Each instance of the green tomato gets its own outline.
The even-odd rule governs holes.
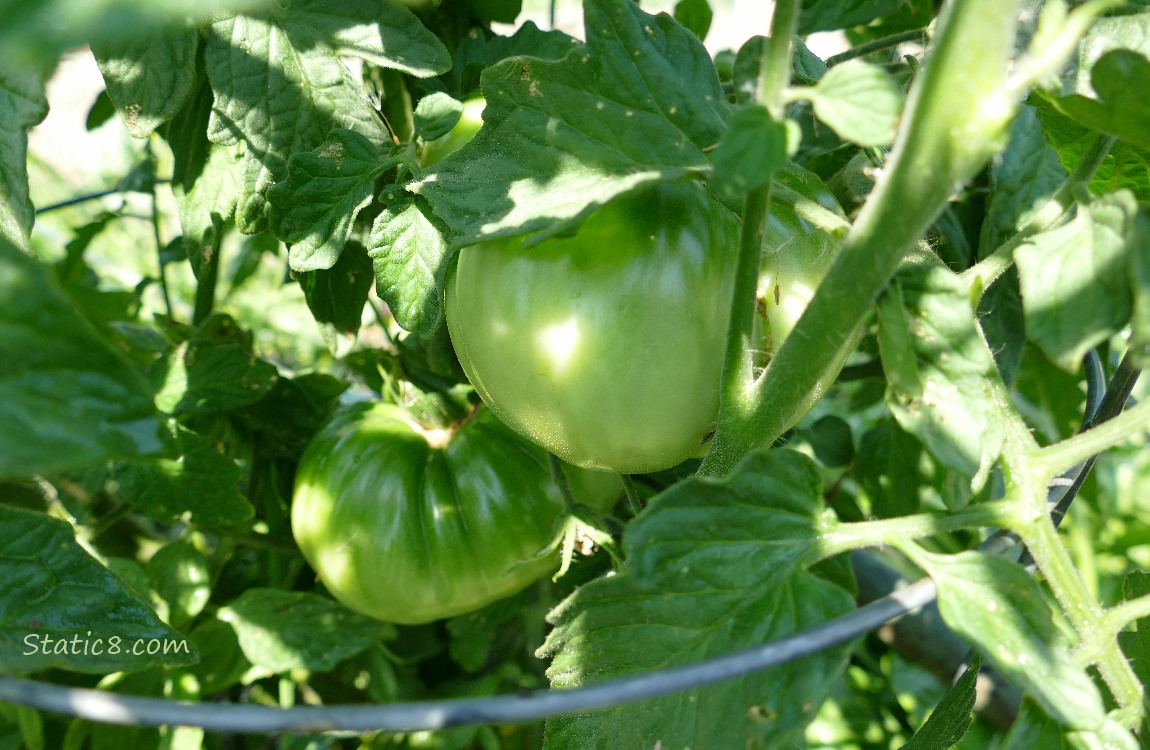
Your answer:
[[[526,249],[520,236],[463,248],[448,278],[444,308],[452,341],[465,372],[485,402],[510,427],[567,461],[581,467],[627,473],[649,472],[670,467],[695,454],[715,423],[739,232],[736,218],[697,183],[666,183],[610,201],[592,214],[573,237],[553,238]]]
[[[425,168],[437,163],[472,139],[482,126],[482,113],[485,107],[485,100],[481,97],[466,100],[463,104],[463,112],[459,120],[448,133],[438,138],[425,143],[420,153],[420,164]]]
[[[361,403],[342,408],[308,445],[298,468],[292,506],[292,527],[298,546],[331,594],[346,606],[385,621],[406,624],[424,623],[469,612],[520,590],[558,567],[558,544],[565,507],[545,452],[516,435],[483,408],[453,430],[427,430],[400,407],[382,403]],[[576,501],[604,510],[618,498],[621,488],[618,476],[569,468],[567,472]]]
[[[767,222],[764,227],[763,248],[758,294],[762,342],[761,355],[756,364],[764,366],[794,328],[830,267],[841,243],[837,237],[815,226],[801,215],[802,203],[813,204],[837,215],[845,221],[845,215],[831,191],[816,175],[790,163],[776,174],[776,181],[791,189],[798,199],[793,204],[778,200],[772,201]],[[817,394],[821,393],[835,380],[845,361],[845,356],[841,360],[834,362],[821,379]],[[808,410],[817,399],[817,395],[807,404]]]

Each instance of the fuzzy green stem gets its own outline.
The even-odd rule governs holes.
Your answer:
[[[1108,632],[1103,639],[1098,632],[1099,625],[1104,624],[1106,616],[1098,602],[1093,598],[1076,570],[1070,557],[1048,515],[1044,511],[1028,523],[1014,529],[1025,543],[1030,554],[1044,575],[1049,586],[1078,635],[1081,642],[1119,705],[1125,707],[1141,705],[1143,689],[1115,639]],[[1040,503],[1045,510],[1045,499],[1038,493],[1034,493],[1035,504]]]
[[[1150,596],[1143,596],[1138,598],[1126,601],[1105,612],[1103,624],[1100,630],[1109,638],[1113,638],[1127,626],[1138,620],[1150,617]]]
[[[762,64],[758,81],[756,96],[757,102],[766,107],[773,117],[779,121],[783,120],[785,103],[782,95],[790,81],[792,68],[791,62],[792,50],[791,41],[797,31],[799,18],[801,11],[801,0],[776,0],[771,25],[770,36],[762,54]]]
[[[827,558],[850,550],[883,545],[890,545],[910,540],[972,528],[1003,527],[1009,525],[1021,508],[1017,502],[1005,501],[974,505],[955,512],[941,513],[924,513],[879,520],[848,523],[831,522],[819,536],[819,558]]]
[[[209,246],[202,248],[201,263],[194,303],[193,320],[193,325],[200,325],[210,316],[214,308],[219,271],[219,257],[221,246],[221,238],[217,232],[216,240]]]
[[[1088,459],[1140,433],[1150,430],[1150,401],[1143,401],[1136,406],[1107,421],[1101,423],[1084,432],[1037,451],[1034,460],[1039,470],[1050,476],[1054,476],[1084,460]]]

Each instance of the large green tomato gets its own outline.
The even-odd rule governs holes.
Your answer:
[[[332,595],[346,606],[385,621],[406,624],[424,623],[465,613],[515,593],[558,567],[557,544],[565,507],[544,452],[512,432],[484,408],[453,430],[425,430],[402,408],[385,403],[361,403],[343,408],[309,443],[298,468],[292,508],[292,527],[298,546]],[[621,488],[618,476],[569,468],[567,472],[576,500],[603,510],[618,498]]]
[[[446,284],[445,313],[452,341],[465,373],[492,411],[515,430],[569,462],[587,468],[635,474],[668,468],[695,454],[715,423],[739,232],[736,218],[695,182],[666,183],[610,201],[595,211],[572,237],[551,239],[526,249],[520,236],[463,248]]]
[[[731,214],[694,183],[670,183],[613,201],[593,213],[574,237],[553,239],[525,249],[521,238],[503,239],[463,249],[447,281],[446,316],[453,344],[467,376],[493,411],[515,430],[576,465],[633,474],[667,468],[697,453],[715,421],[735,262],[737,226]],[[789,164],[775,178],[792,191],[791,202],[775,200],[765,229],[757,333],[760,368],[791,331],[833,260],[838,240],[796,213],[795,204],[810,203],[843,217],[841,208],[817,175]],[[823,392],[841,369],[841,360],[826,371],[817,392]]]

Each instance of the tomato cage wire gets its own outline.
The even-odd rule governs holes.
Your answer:
[[[852,640],[935,601],[938,593],[932,580],[925,576],[845,615],[775,641],[702,661],[573,689],[537,691],[488,697],[384,704],[277,707],[230,703],[192,703],[168,699],[119,695],[94,689],[69,687],[0,675],[0,701],[110,724],[137,725],[183,725],[229,733],[338,732],[355,734],[372,731],[423,731],[466,725],[519,723],[559,715],[588,712],[704,686],[782,664]],[[1087,399],[1081,431],[1122,412],[1140,372],[1125,358],[1104,390],[1104,372],[1096,352],[1086,357]],[[1060,522],[1094,462],[1093,457],[1051,482],[1047,500],[1056,524]],[[978,549],[997,554],[1017,553],[1018,539],[1006,532],[995,532]],[[1031,565],[1025,553],[1019,562]]]

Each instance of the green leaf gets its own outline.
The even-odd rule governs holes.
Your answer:
[[[799,90],[811,100],[816,116],[844,139],[861,146],[887,146],[893,142],[905,97],[897,82],[882,68],[863,63],[853,62],[833,67],[820,78],[813,88]]]
[[[333,413],[339,402],[339,397],[348,387],[344,381],[325,373],[313,372],[291,378],[281,377],[267,394],[256,403],[232,413],[254,432],[259,433],[261,448],[269,454],[297,458],[304,446]]]
[[[775,121],[764,107],[753,105],[740,107],[730,118],[728,130],[724,133],[714,154],[714,170],[713,185],[718,192],[730,195],[741,195],[766,183],[787,160],[786,129],[782,124]]]
[[[272,3],[267,0],[112,0],[83,1],[69,0],[41,0],[37,2],[22,0],[0,0],[0,17],[5,20],[0,26],[0,58],[26,69],[50,69],[65,51],[87,45],[120,45],[175,24],[198,23],[213,20],[223,13],[248,11],[257,12]]]
[[[978,675],[981,667],[981,661],[976,654],[960,677],[934,709],[924,724],[904,746],[901,750],[948,750],[956,745],[968,731],[973,721],[972,714],[977,692],[976,688]]]
[[[1094,195],[1101,195],[1123,189],[1131,190],[1141,202],[1150,201],[1150,149],[1145,149],[1125,141],[1118,141],[1111,148],[1091,179],[1089,189]],[[1038,114],[1046,136],[1067,171],[1073,171],[1085,153],[1091,149],[1098,133],[1074,121],[1058,112],[1040,97],[1032,97],[1035,101]]]
[[[463,104],[446,93],[440,92],[435,92],[424,97],[420,100],[413,113],[415,128],[415,133],[426,141],[433,140],[447,134],[458,122],[464,111]]]
[[[851,427],[844,419],[833,415],[825,415],[803,431],[818,461],[828,467],[845,467],[855,458],[855,452]]]
[[[167,609],[160,612],[161,617],[173,627],[182,627],[190,622],[202,612],[211,594],[212,573],[210,559],[197,547],[194,537],[188,536],[164,545],[149,560],[146,568],[153,588]]]
[[[1134,629],[1119,633],[1119,642],[1123,652],[1129,660],[1132,667],[1143,685],[1150,683],[1150,618],[1143,618],[1134,622]],[[1150,595],[1150,572],[1139,570],[1127,573],[1123,578],[1122,583],[1123,601],[1129,601]]]
[[[200,661],[186,669],[197,679],[201,695],[209,696],[238,684],[252,665],[244,655],[235,631],[231,626],[215,617],[203,619],[187,635],[200,655]]]
[[[724,480],[693,478],[677,484],[652,500],[646,511],[627,527],[623,541],[626,563],[621,573],[583,585],[549,615],[555,626],[539,654],[553,657],[548,672],[553,688],[568,688],[651,671],[731,652],[799,631],[848,611],[855,606],[849,593],[803,569],[817,554],[822,508],[821,482],[815,463],[794,451],[753,452]],[[682,747],[716,748],[783,747],[800,737],[844,665],[848,650],[840,645],[796,662],[722,683],[637,704],[619,706],[583,716],[551,718],[547,724],[547,746],[559,749]]]
[[[915,263],[899,272],[879,307],[880,351],[888,381],[886,402],[902,428],[919,437],[941,463],[972,479],[974,489],[981,487],[1000,452],[1004,435],[1000,414],[987,389],[988,379],[999,377],[993,359],[980,336],[966,287],[958,276],[941,266]]]
[[[1033,237],[1015,250],[1014,256],[1019,273],[1028,339],[1034,341],[1060,368],[1076,372],[1085,353],[1125,325],[1131,316],[1132,302],[1128,275],[1130,267],[1127,243],[1137,206],[1131,193],[1123,191],[1079,206],[1075,217],[1068,223]]]
[[[342,253],[358,213],[370,203],[375,191],[375,179],[394,162],[382,158],[378,147],[362,135],[349,130],[336,130],[331,133],[324,145],[312,151],[293,155],[289,161],[287,178],[268,190],[268,200],[271,206],[271,226],[276,235],[289,246],[289,264],[294,272],[307,272],[332,268]]]
[[[219,315],[210,319],[187,341],[160,359],[153,370],[153,377],[162,385],[155,401],[160,409],[171,414],[203,414],[220,412],[257,402],[275,384],[278,374],[274,365],[253,356],[251,334],[242,330],[230,317]]]
[[[674,7],[673,16],[677,21],[694,34],[701,40],[705,40],[713,19],[713,13],[708,0],[678,0]]]
[[[1024,701],[1008,735],[997,750],[1034,750],[1038,748],[1045,750],[1137,750],[1141,746],[1131,733],[1109,717],[1098,731],[1073,731],[1060,726],[1057,722],[1045,714],[1039,705],[1031,701]]]
[[[567,231],[611,198],[654,182],[707,171],[709,162],[704,151],[716,145],[722,132],[725,98],[709,55],[698,39],[667,15],[649,16],[633,3],[586,0],[584,15],[588,43],[558,61],[514,58],[495,64],[483,72],[484,126],[474,139],[407,187],[425,197],[454,234],[453,245],[463,246],[491,238],[535,232],[531,243]]]
[[[6,300],[0,318],[0,476],[29,476],[33,474],[59,472],[122,457],[157,455],[166,449],[162,427],[152,402],[152,390],[141,373],[79,314],[45,268],[0,237],[0,299]]]
[[[856,463],[858,477],[869,503],[869,513],[880,518],[890,518],[919,512],[924,509],[942,504],[941,487],[943,483],[943,473],[917,438],[903,430],[894,419],[885,418],[861,436]]]
[[[374,278],[371,260],[362,245],[350,242],[332,268],[296,274],[304,293],[307,304],[314,318],[321,328],[327,347],[338,355],[352,344],[360,326],[364,310]]]
[[[0,542],[0,671],[9,674],[25,674],[50,668],[97,674],[140,668],[153,664],[180,665],[194,662],[198,655],[178,633],[164,625],[145,602],[125,588],[123,583],[79,546],[68,523],[40,514],[0,505],[0,526],[6,530]]]
[[[1064,632],[1053,621],[1050,606],[1035,579],[1014,561],[980,552],[968,551],[954,555],[916,554],[915,561],[923,565],[938,587],[940,611],[945,621],[956,633],[977,647],[986,659],[1011,681],[1036,698],[1050,714],[1063,724],[1074,729],[1099,730],[1107,720],[1098,689],[1076,660]]]
[[[1135,219],[1129,246],[1132,267],[1130,273],[1133,295],[1130,350],[1135,365],[1144,369],[1150,365],[1150,216],[1144,208]]]
[[[1045,207],[1051,196],[1066,178],[1067,173],[1054,149],[1047,143],[1035,107],[1022,106],[1012,125],[1010,139],[1006,148],[999,157],[990,163],[990,191],[980,241],[979,257],[984,257],[1024,227],[1037,211]]]
[[[373,260],[377,293],[388,305],[398,324],[406,330],[428,335],[437,328],[442,317],[442,292],[451,255],[443,229],[428,209],[426,202],[409,196],[393,195],[373,224],[369,240],[368,252]]]
[[[802,4],[802,12],[800,16],[798,33],[804,36],[817,31],[826,31],[843,29],[848,27],[865,25],[881,17],[895,12],[902,4],[902,0],[808,0]]]
[[[0,241],[7,240],[19,248],[28,249],[30,234],[34,220],[34,209],[29,196],[27,170],[27,132],[46,117],[48,109],[43,78],[35,72],[6,64],[0,65]]]
[[[389,142],[365,95],[337,55],[344,53],[419,76],[429,76],[449,70],[450,58],[440,42],[411,13],[397,3],[362,0],[333,4],[317,0],[294,0],[265,18],[239,16],[219,21],[210,27],[206,53],[207,72],[216,98],[209,127],[209,139],[223,146],[246,143],[242,184],[236,218],[240,231],[255,233],[263,228],[267,217],[266,192],[273,183],[286,179],[288,160],[293,155],[319,148],[333,129],[352,129],[379,145]]]
[[[510,36],[489,35],[473,28],[460,42],[455,52],[455,63],[450,76],[457,98],[466,98],[478,88],[480,75],[483,69],[501,60],[514,56],[522,56],[558,60],[580,44],[579,40],[557,30],[541,31],[533,21],[527,21]]]
[[[200,38],[197,29],[185,26],[166,28],[120,40],[93,42],[92,49],[105,82],[107,94],[115,105],[129,133],[138,138],[146,138],[177,112],[194,90],[197,82],[196,58]]]
[[[1058,109],[1076,121],[1092,129],[1113,135],[1145,149],[1150,147],[1150,103],[1134,93],[1150,89],[1150,61],[1140,54],[1127,50],[1113,50],[1102,56],[1094,65],[1091,72],[1093,87],[1100,98],[1096,99],[1078,94],[1057,98],[1054,102]]]
[[[219,452],[209,440],[183,427],[175,426],[174,437],[180,453],[178,457],[150,462],[120,462],[113,468],[112,477],[118,486],[117,496],[151,517],[168,524],[183,521],[199,525],[231,525],[241,523],[252,518],[254,510],[240,490],[243,472],[233,459]]]
[[[362,652],[392,627],[344,608],[330,599],[316,594],[253,587],[219,611],[219,617],[234,628],[245,657],[253,664],[277,673],[298,669],[320,672],[328,671],[340,662]]]

